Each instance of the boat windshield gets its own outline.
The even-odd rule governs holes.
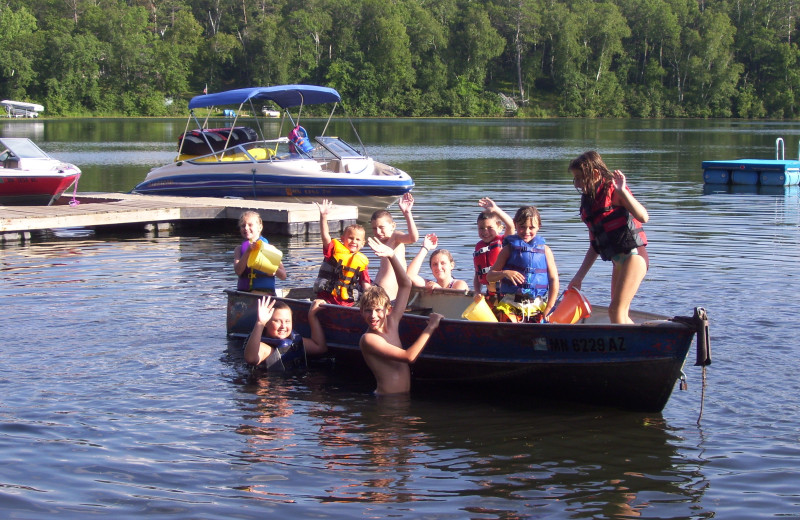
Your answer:
[[[359,159],[365,157],[350,145],[337,137],[321,136],[316,137],[316,141],[320,144],[336,157],[340,159]]]
[[[0,146],[9,151],[15,156],[19,158],[35,158],[33,159],[49,158],[49,156],[44,152],[34,143],[30,139],[24,138],[0,138]]]

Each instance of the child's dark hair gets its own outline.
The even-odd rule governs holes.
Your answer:
[[[494,218],[499,228],[502,224],[500,217],[496,213],[492,212],[482,212],[478,214],[477,223]]]
[[[515,226],[518,229],[529,220],[533,220],[541,228],[541,219],[540,214],[538,210],[535,206],[526,206],[518,209],[513,219]]]
[[[431,265],[436,257],[441,255],[445,256],[451,264],[455,264],[454,259],[450,251],[446,249],[436,249],[431,256],[429,262]]]
[[[273,312],[277,310],[289,310],[291,313],[291,309],[288,304],[284,303],[286,302],[276,300],[274,303],[273,308]]]

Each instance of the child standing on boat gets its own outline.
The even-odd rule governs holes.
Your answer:
[[[500,282],[498,289],[498,300],[494,308],[501,313],[501,319],[505,318],[509,321],[541,322],[550,313],[558,296],[559,286],[558,272],[552,252],[538,232],[541,225],[541,218],[538,210],[532,206],[519,208],[513,219],[516,235],[506,235],[503,241],[503,247],[487,277],[488,282]]]
[[[345,227],[340,239],[331,239],[327,218],[333,203],[328,200],[323,200],[321,204],[316,202],[320,215],[320,231],[323,244],[324,259],[320,267],[317,279],[314,285],[314,290],[319,298],[329,303],[347,306],[353,306],[362,294],[371,284],[368,269],[369,259],[360,251],[365,244],[365,231],[362,226],[355,224]]]
[[[455,263],[451,253],[445,249],[436,250],[431,256],[430,261],[430,266],[434,279],[432,280],[427,280],[423,278],[418,274],[422,264],[429,251],[435,250],[438,244],[438,237],[434,234],[429,234],[425,236],[422,247],[418,253],[409,265],[407,269],[407,274],[411,278],[413,286],[420,287],[424,287],[430,290],[444,288],[448,289],[465,290],[469,289],[467,283],[461,280],[455,280],[452,275],[452,271],[455,267]]]
[[[263,222],[259,213],[252,211],[245,211],[240,217],[238,223],[241,235],[246,240],[234,249],[234,270],[238,277],[237,289],[245,291],[257,291],[275,294],[276,284],[276,278],[284,280],[288,277],[282,261],[276,266],[272,265],[268,272],[248,267],[247,260],[252,247],[260,242],[259,246],[269,244],[268,240],[261,235],[263,228]]]
[[[284,371],[306,367],[306,355],[322,355],[328,350],[323,330],[317,316],[323,302],[319,300],[314,301],[309,311],[308,319],[311,330],[311,338],[304,338],[294,331],[291,308],[285,303],[266,296],[259,299],[257,319],[252,331],[245,344],[244,358],[247,363],[256,366],[263,365],[269,371]]]
[[[410,193],[406,193],[399,202],[399,206],[407,222],[407,232],[398,231],[391,215],[387,210],[378,210],[371,216],[371,224],[373,233],[377,239],[397,252],[402,264],[404,273],[406,271],[405,254],[405,244],[415,243],[419,239],[419,234],[411,212],[414,200]],[[375,284],[383,287],[392,301],[396,298],[398,288],[395,273],[393,273],[393,265],[387,257],[381,257],[379,270],[375,278]]]
[[[481,240],[476,244],[473,254],[475,273],[473,281],[473,289],[476,294],[481,293],[485,285],[487,290],[487,296],[492,297],[496,294],[495,283],[489,283],[486,276],[495,262],[502,248],[502,244],[506,234],[513,235],[515,231],[514,224],[510,216],[504,211],[490,198],[485,197],[479,200],[478,205],[485,209],[477,217],[478,234]],[[499,234],[503,226],[505,234]]]
[[[580,212],[581,218],[589,229],[590,246],[580,267],[570,282],[568,287],[580,289],[582,281],[598,257],[612,262],[611,299],[609,307],[609,316],[612,323],[634,323],[629,316],[630,305],[648,269],[649,261],[646,249],[647,241],[642,225],[649,220],[648,211],[636,199],[627,186],[624,174],[620,170],[610,171],[597,151],[588,151],[571,161],[569,167],[575,187],[582,193]]]
[[[397,250],[371,236],[368,243],[378,256],[391,262],[396,279],[397,295],[393,305],[385,290],[377,284],[366,291],[360,303],[361,314],[368,326],[368,330],[360,339],[359,346],[365,360],[375,377],[377,382],[376,395],[384,395],[408,393],[410,389],[410,364],[414,363],[439,325],[442,315],[435,313],[430,314],[426,327],[413,343],[406,350],[402,346],[399,331],[399,325],[408,301],[412,285]]]

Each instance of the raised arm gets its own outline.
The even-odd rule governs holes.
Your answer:
[[[425,279],[418,274],[425,259],[429,251],[430,251],[436,248],[438,243],[438,237],[432,233],[426,235],[422,245],[418,253],[409,265],[407,269],[407,273],[414,286],[421,287],[425,287]]]
[[[320,233],[322,240],[324,250],[329,245],[332,240],[329,231],[329,227],[327,219],[329,213],[333,205],[331,200],[323,199],[322,203],[315,203],[320,213]]]
[[[411,278],[407,274],[406,269],[402,262],[395,253],[394,249],[383,243],[375,237],[368,237],[368,244],[373,250],[377,256],[384,258],[389,258],[395,274],[398,286],[397,294],[392,307],[400,312],[391,312],[387,318],[388,322],[396,327],[406,307],[409,297],[412,284]]]
[[[270,297],[266,296],[258,299],[258,312],[257,319],[245,346],[244,355],[245,361],[250,364],[257,365],[267,358],[272,351],[272,347],[262,342],[261,339],[264,328],[273,315],[275,301]]]
[[[636,219],[645,224],[649,219],[649,215],[646,209],[633,195],[626,186],[626,179],[623,173],[619,170],[615,170],[613,173],[615,188],[612,204],[624,206]]]
[[[413,206],[414,200],[410,192],[408,192],[400,199],[399,206],[407,222],[407,233],[396,233],[396,243],[410,244],[416,242],[419,238],[419,233],[411,211]]]
[[[504,235],[512,235],[516,232],[514,223],[512,218],[491,199],[488,197],[484,197],[478,201],[479,206],[483,207],[486,212],[496,214],[503,224],[505,229],[504,230]]]

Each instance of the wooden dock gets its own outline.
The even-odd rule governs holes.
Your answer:
[[[140,226],[144,229],[168,229],[175,224],[201,224],[206,221],[225,219],[233,221],[232,229],[243,211],[254,210],[260,214],[264,223],[264,233],[274,234],[295,235],[319,232],[319,212],[314,204],[245,200],[241,199],[177,197],[116,193],[79,193],[76,198],[80,203],[74,206],[69,204],[71,197],[63,197],[53,206],[0,206],[0,241],[19,240],[30,236],[30,232],[67,228],[91,228]],[[333,233],[357,221],[359,209],[355,206],[335,206],[329,215],[329,224]]]

